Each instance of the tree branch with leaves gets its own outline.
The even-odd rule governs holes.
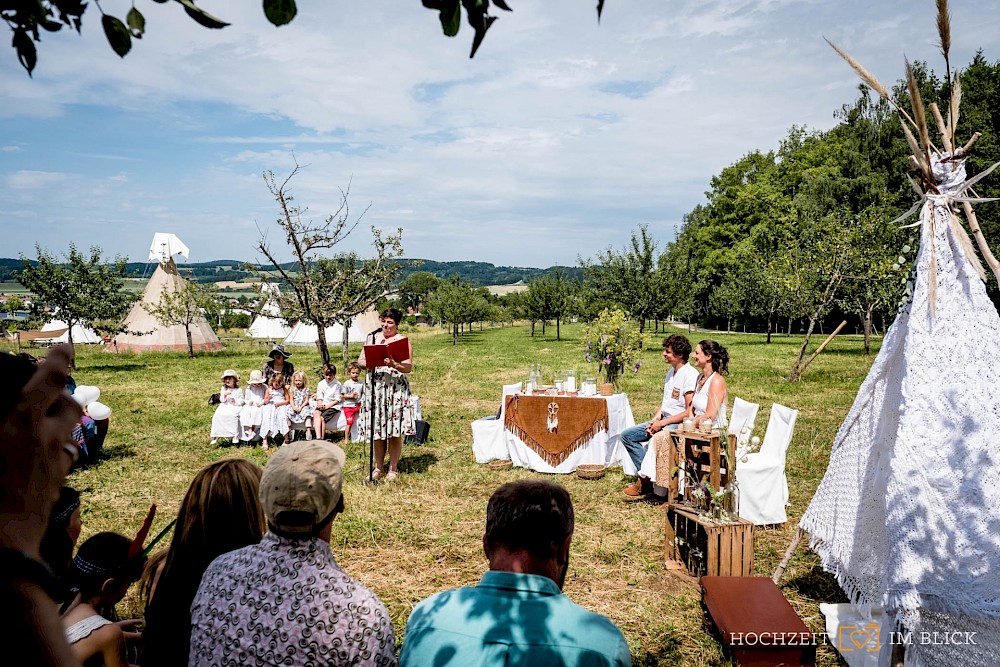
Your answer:
[[[317,326],[317,345],[324,363],[330,363],[329,343],[326,339],[326,327],[341,323],[346,329],[351,319],[369,308],[393,283],[400,267],[394,260],[402,257],[402,229],[387,234],[372,226],[374,256],[363,260],[351,252],[327,259],[321,253],[332,250],[355,230],[369,207],[352,220],[348,200],[350,187],[341,190],[340,205],[336,211],[319,222],[302,218],[307,211],[297,206],[289,189],[290,181],[301,171],[297,162],[291,173],[280,183],[271,171],[264,173],[265,183],[278,205],[280,214],[276,221],[293,256],[298,271],[288,270],[278,259],[263,232],[257,247],[287,284],[291,292],[279,294],[278,300],[283,316],[288,320],[298,319]]]

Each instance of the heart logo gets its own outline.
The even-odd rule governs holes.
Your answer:
[[[849,636],[850,641],[857,649],[861,650],[867,645],[871,638],[870,633],[866,628],[860,628],[852,631]]]

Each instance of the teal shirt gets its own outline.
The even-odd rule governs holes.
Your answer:
[[[606,617],[586,610],[564,595],[554,581],[544,576],[496,571],[486,572],[477,586],[446,591],[427,598],[415,607],[408,621],[399,667],[492,666],[507,665],[550,667],[631,666],[630,652],[621,631]]]

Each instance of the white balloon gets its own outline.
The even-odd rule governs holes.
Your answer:
[[[90,417],[96,421],[99,421],[110,418],[112,412],[110,407],[102,403],[96,401],[89,404],[87,408]]]
[[[98,400],[100,396],[100,390],[97,386],[83,385],[78,385],[75,390],[73,395],[75,400],[82,406],[86,406]]]

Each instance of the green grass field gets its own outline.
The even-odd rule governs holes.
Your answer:
[[[554,327],[532,339],[526,326],[467,332],[456,347],[445,332],[413,332],[416,364],[411,380],[431,429],[431,443],[405,449],[399,482],[372,488],[360,484],[367,470],[367,447],[348,443],[345,494],[347,510],[333,525],[333,550],[345,569],[373,589],[390,609],[399,639],[414,603],[441,589],[476,583],[487,565],[480,546],[486,503],[493,490],[504,481],[540,475],[524,470],[496,472],[472,462],[470,420],[497,411],[500,385],[524,379],[532,363],[541,363],[546,373],[572,368],[592,372],[582,358],[582,326],[570,324],[557,342]],[[84,537],[102,529],[134,534],[151,502],[160,507],[154,533],[174,516],[190,480],[199,468],[222,457],[245,456],[263,465],[268,455],[259,449],[212,447],[208,436],[213,410],[206,402],[224,368],[236,368],[244,379],[264,361],[268,346],[237,341],[221,352],[189,359],[183,354],[118,355],[78,346],[76,382],[101,386],[102,400],[114,409],[105,460],[72,475],[69,483],[83,492]],[[578,516],[565,592],[578,603],[609,616],[626,633],[636,665],[727,665],[718,643],[703,630],[698,593],[664,570],[663,510],[654,504],[622,502],[621,488],[630,481],[614,468],[601,480],[589,481],[566,475],[552,478],[570,490]],[[873,359],[863,354],[860,338],[846,335],[832,342],[794,386],[784,381],[802,338],[778,336],[767,346],[762,335],[714,335],[731,351],[730,402],[735,395],[762,405],[756,434],[763,435],[770,403],[778,402],[801,410],[786,466],[791,492],[790,524],[784,528],[756,531],[754,574],[771,575],[794,534],[794,528],[827,467],[830,445]],[[843,599],[833,580],[820,570],[815,554],[801,547],[782,580],[782,590],[813,630],[823,630],[818,603]],[[664,372],[657,335],[649,334],[640,372],[623,379],[637,422],[648,418],[658,406]],[[316,349],[301,348],[291,358],[297,368],[312,371],[320,365]],[[831,648],[820,647],[818,665],[839,664]]]

